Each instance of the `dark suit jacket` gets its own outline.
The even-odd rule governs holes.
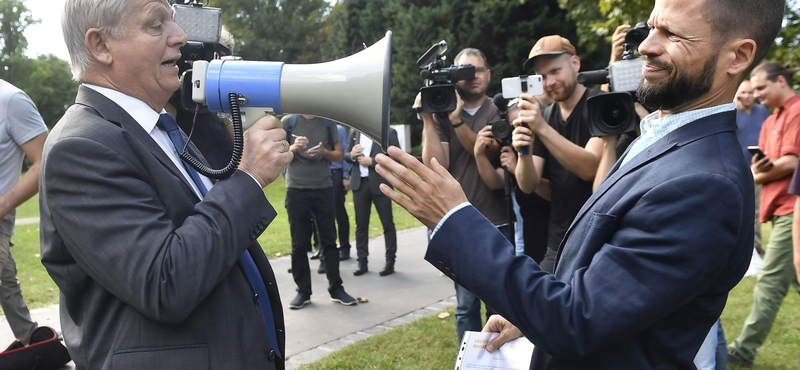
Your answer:
[[[740,280],[748,267],[752,250],[754,199],[752,174],[743,157],[736,136],[735,112],[725,112],[692,122],[661,139],[620,168],[618,162],[600,187],[578,214],[560,246],[555,276],[544,272],[530,258],[513,256],[504,236],[471,206],[453,214],[436,233],[425,258],[516,325],[536,346],[531,369],[694,369],[693,360],[707,333],[724,308],[728,293]],[[470,253],[464,253],[464,246],[470,246]]]
[[[282,307],[272,269],[256,239],[276,216],[276,212],[266,200],[262,190],[247,174],[240,172],[215,184],[201,203],[182,175],[152,138],[121,107],[95,91],[81,86],[75,103],[53,129],[45,145],[40,186],[42,262],[61,291],[60,310],[63,335],[78,369],[284,369],[283,361],[274,356],[266,327],[243,269],[237,261],[245,249],[249,250],[267,287],[278,333],[280,352],[284,354],[284,329]]]
[[[361,180],[360,167],[356,158],[352,158],[351,153],[354,146],[359,144],[361,136],[360,132],[354,129],[351,133],[349,138],[347,147],[344,156],[344,160],[354,164],[351,166],[350,187],[353,191],[359,190],[361,185]],[[377,195],[383,195],[379,187],[381,183],[386,184],[391,187],[392,186],[375,171],[375,158],[377,154],[382,153],[382,149],[378,143],[373,143],[371,150],[369,154],[373,161],[372,165],[368,167],[369,173],[368,177],[370,186],[371,193]],[[394,128],[390,128],[389,137],[389,146],[400,146],[397,132]]]

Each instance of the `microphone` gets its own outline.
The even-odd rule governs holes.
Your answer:
[[[497,93],[493,98],[493,102],[494,104],[498,109],[501,113],[505,113],[507,111],[508,107],[508,100],[504,98],[502,93]]]
[[[599,85],[608,83],[609,72],[607,68],[602,70],[598,70],[592,71],[582,72],[577,75],[577,82],[584,85]]]

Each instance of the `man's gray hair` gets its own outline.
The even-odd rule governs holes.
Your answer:
[[[458,63],[458,62],[462,56],[466,55],[477,56],[482,58],[483,59],[485,68],[489,69],[488,61],[484,53],[478,49],[474,48],[466,48],[462,50],[455,56],[454,63]]]
[[[66,0],[62,15],[62,28],[64,39],[70,55],[73,79],[79,82],[87,69],[92,63],[92,56],[85,44],[85,36],[87,31],[92,28],[96,28],[115,38],[122,37],[124,33],[124,21],[130,6],[130,0]]]

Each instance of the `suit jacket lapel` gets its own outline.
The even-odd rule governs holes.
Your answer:
[[[125,131],[132,135],[147,148],[156,159],[174,175],[178,177],[189,189],[194,194],[191,186],[186,179],[162,149],[144,129],[122,108],[114,102],[96,91],[84,86],[80,86],[75,103],[91,107],[96,111],[105,119],[119,126]]]

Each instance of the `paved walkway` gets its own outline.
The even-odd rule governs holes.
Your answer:
[[[313,294],[311,304],[299,310],[288,310],[288,302],[295,296],[295,284],[287,270],[290,266],[290,257],[283,257],[271,260],[278,282],[284,309],[287,334],[286,344],[287,368],[293,369],[304,363],[312,362],[342,347],[386,330],[432,314],[455,305],[453,283],[423,259],[427,244],[427,236],[425,227],[421,227],[398,232],[398,253],[395,274],[382,278],[377,273],[383,267],[384,245],[382,237],[370,239],[370,272],[357,278],[352,274],[357,264],[354,258],[341,262],[340,268],[346,291],[354,297],[368,298],[369,303],[349,307],[331,302],[326,290],[327,283],[324,276],[316,273],[319,261],[311,261]],[[41,324],[59,328],[57,305],[32,311],[35,320]],[[4,317],[0,316],[0,346],[4,347],[14,339]],[[355,256],[355,249],[350,254]]]

